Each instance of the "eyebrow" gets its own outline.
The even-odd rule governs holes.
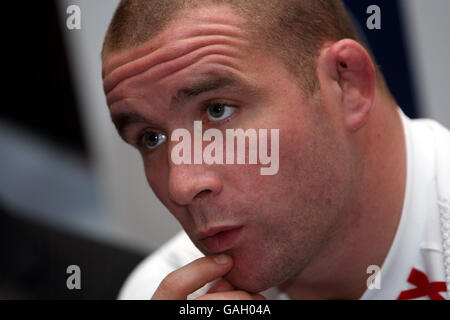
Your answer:
[[[152,124],[153,122],[152,120],[145,117],[135,112],[130,112],[126,111],[128,112],[122,112],[114,114],[111,115],[111,117],[112,121],[116,128],[116,129],[121,137],[125,139],[124,135],[123,134],[124,129],[129,125],[135,123],[148,123]]]
[[[209,73],[207,77],[190,86],[179,89],[175,95],[173,96],[170,104],[171,108],[182,105],[186,103],[192,98],[196,97],[202,94],[227,87],[243,87],[249,91],[256,91],[248,85],[239,80],[235,77],[231,75],[225,75],[218,73]]]

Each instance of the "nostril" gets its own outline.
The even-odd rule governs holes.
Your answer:
[[[212,192],[211,190],[207,189],[205,190],[203,190],[197,194],[195,198],[205,198],[209,196]]]

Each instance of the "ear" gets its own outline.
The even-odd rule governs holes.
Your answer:
[[[322,90],[326,94],[331,94],[334,100],[342,110],[345,127],[351,131],[355,131],[362,127],[368,119],[370,112],[374,105],[375,97],[376,75],[375,68],[371,59],[367,51],[358,42],[348,39],[344,39],[332,44],[326,48],[322,49],[318,61],[318,72]]]

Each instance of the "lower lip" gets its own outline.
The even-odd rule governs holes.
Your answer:
[[[222,232],[210,237],[205,238],[200,240],[203,245],[207,248],[210,253],[218,253],[226,250],[231,249],[237,240],[241,232],[243,227],[238,228]]]

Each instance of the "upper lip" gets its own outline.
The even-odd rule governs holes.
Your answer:
[[[214,236],[221,232],[228,231],[240,228],[243,226],[237,225],[233,226],[225,226],[213,227],[203,232],[199,232],[197,235],[197,239],[201,240],[206,238]]]

